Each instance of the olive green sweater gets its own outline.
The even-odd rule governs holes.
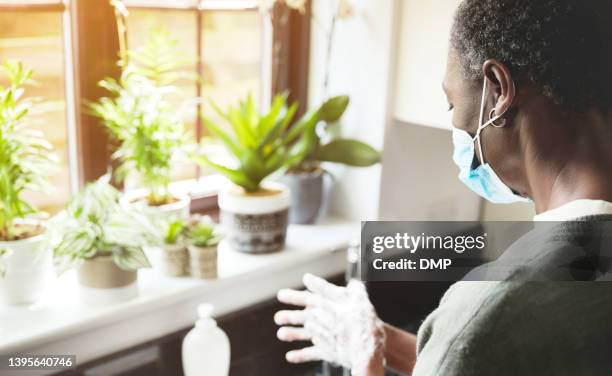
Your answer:
[[[608,256],[612,251],[610,224],[612,216],[592,216],[576,222],[563,223],[554,231],[544,231],[520,240],[503,255],[521,254],[526,263],[510,269],[499,281],[474,282],[468,281],[458,282],[447,291],[438,308],[427,317],[418,333],[417,360],[413,376],[449,375],[453,376],[552,375],[556,376],[599,375],[612,375],[612,285],[607,274]],[[578,276],[583,280],[598,280],[598,282],[568,282]],[[594,252],[580,245],[594,244]],[[534,281],[543,275],[548,282]],[[479,275],[477,271],[471,275],[473,280]],[[586,273],[581,269],[588,264]]]

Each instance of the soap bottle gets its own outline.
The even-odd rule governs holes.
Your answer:
[[[230,344],[227,335],[218,327],[216,322],[211,316],[213,310],[213,306],[209,304],[202,304],[198,306],[198,314],[199,318],[196,322],[195,326],[186,336],[183,341],[182,348],[182,359],[184,374],[186,376],[227,376],[229,372],[230,358]]]

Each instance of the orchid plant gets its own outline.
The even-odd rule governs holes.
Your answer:
[[[333,8],[331,19],[327,28],[324,24],[314,13],[310,12],[309,14],[314,23],[325,36],[326,40],[326,62],[324,72],[323,92],[326,97],[328,92],[330,73],[330,66],[334,44],[334,39],[337,22],[343,20],[347,20],[355,15],[355,10],[350,0],[331,0],[329,2]],[[260,0],[260,10],[265,13],[269,14],[271,20],[273,17],[273,9],[276,4],[284,4],[287,8],[298,11],[305,16],[306,13],[308,0]],[[282,49],[282,45],[275,48],[276,54]],[[284,17],[280,20],[285,23],[288,19]]]

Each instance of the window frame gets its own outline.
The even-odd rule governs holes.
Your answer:
[[[100,121],[86,111],[86,103],[98,100],[107,93],[97,85],[102,77],[118,78],[121,73],[115,58],[119,53],[119,41],[114,9],[108,0],[49,0],[25,1],[13,3],[0,3],[0,10],[31,12],[54,11],[63,12],[64,36],[64,65],[67,120],[67,137],[69,148],[71,187],[73,194],[86,183],[94,180],[107,172],[112,163],[111,157],[113,150],[112,141]],[[273,94],[288,91],[290,100],[297,100],[301,105],[298,115],[303,114],[307,108],[310,43],[310,25],[311,5],[308,1],[305,15],[277,3],[270,14],[262,16],[262,28],[270,37],[270,41],[264,41],[263,59],[268,59],[262,66],[262,80],[269,79],[267,95],[261,96],[268,104]],[[177,10],[196,12],[198,33],[196,38],[198,59],[196,66],[197,73],[201,75],[203,71],[202,31],[203,15],[205,11],[258,11],[258,0],[195,0],[171,3],[152,0],[123,0],[128,9]],[[216,209],[216,193],[192,194],[192,211],[207,211]],[[196,138],[202,136],[201,106],[198,106],[196,121]],[[196,95],[201,95],[201,85],[197,85]],[[93,50],[88,46],[97,46]],[[198,172],[198,179],[202,178]]]

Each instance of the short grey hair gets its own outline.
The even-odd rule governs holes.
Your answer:
[[[482,66],[487,59],[498,59],[508,66],[518,84],[528,82],[540,88],[543,95],[551,98],[559,105],[567,109],[580,110],[596,107],[607,110],[612,106],[612,75],[608,70],[612,69],[612,1],[608,0],[464,0],[457,10],[451,36],[451,48],[457,51],[462,69],[466,79],[483,79]]]

